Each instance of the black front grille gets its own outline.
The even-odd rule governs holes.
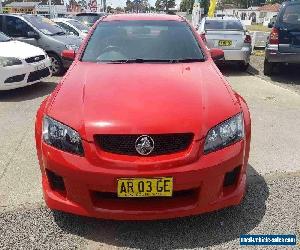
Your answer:
[[[4,83],[11,83],[20,82],[24,80],[25,76],[25,74],[21,74],[23,75],[18,75],[7,78]]]
[[[153,139],[154,143],[154,147],[153,151],[149,154],[147,156],[163,155],[167,154],[171,154],[186,150],[190,145],[192,141],[193,137],[193,133],[175,133],[173,134],[156,134],[148,135]],[[101,149],[104,151],[116,154],[136,156],[141,156],[137,151],[135,147],[136,140],[142,135],[97,135],[95,138]]]
[[[27,82],[31,82],[40,80],[42,78],[49,76],[50,74],[49,68],[46,68],[44,69],[32,72],[29,74]]]
[[[33,63],[41,61],[45,59],[45,56],[43,55],[38,55],[40,56],[29,57],[31,58],[27,58],[24,60],[28,63]]]

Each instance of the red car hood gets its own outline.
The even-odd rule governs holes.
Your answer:
[[[148,134],[194,132],[196,140],[204,137],[209,129],[240,111],[240,107],[236,102],[232,91],[211,61],[197,63],[183,64],[99,64],[78,62],[68,74],[52,102],[47,112],[49,116],[77,130],[84,140],[93,141],[94,134]]]

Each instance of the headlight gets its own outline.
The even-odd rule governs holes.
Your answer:
[[[77,154],[83,156],[84,154],[81,138],[78,132],[67,126],[47,116],[46,115],[43,119],[43,140],[48,144],[61,150],[75,154]]]
[[[69,50],[74,50],[76,52],[79,48],[79,46],[75,45],[66,45],[66,48]]]
[[[239,114],[231,118],[211,129],[208,133],[205,142],[204,149],[204,153],[206,154],[217,150],[225,147],[238,141],[244,137],[244,122],[243,115],[244,114],[240,113]]]
[[[11,57],[0,57],[0,66],[4,67],[17,65],[21,65],[22,63],[22,61],[17,58]]]

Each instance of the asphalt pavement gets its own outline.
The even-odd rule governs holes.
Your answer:
[[[231,68],[222,69],[233,88],[247,100],[252,116],[252,140],[248,174],[247,193],[241,205],[212,213],[203,215],[172,220],[141,222],[123,222],[99,220],[71,215],[57,212],[53,213],[46,208],[42,199],[41,180],[37,162],[34,141],[34,121],[36,111],[42,100],[55,88],[58,78],[51,78],[49,81],[25,88],[6,92],[0,92],[0,229],[0,249],[114,249],[118,248],[131,249],[196,249],[200,248],[217,249],[240,249],[239,242],[239,234],[297,234],[299,240],[300,232],[300,222],[299,218],[300,206],[300,156],[299,152],[300,140],[300,95],[291,89],[282,88],[258,77],[243,73]]]

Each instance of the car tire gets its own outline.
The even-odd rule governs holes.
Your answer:
[[[57,76],[59,76],[63,74],[64,70],[63,64],[60,58],[60,57],[53,53],[48,53],[49,59],[50,57],[51,64],[50,69],[51,67],[52,75]]]
[[[266,59],[265,58],[264,65],[264,75],[269,76],[271,76],[274,72],[274,68],[275,64],[270,62]]]
[[[249,63],[244,62],[240,62],[239,65],[240,70],[243,71],[247,71],[248,67],[249,67]]]

